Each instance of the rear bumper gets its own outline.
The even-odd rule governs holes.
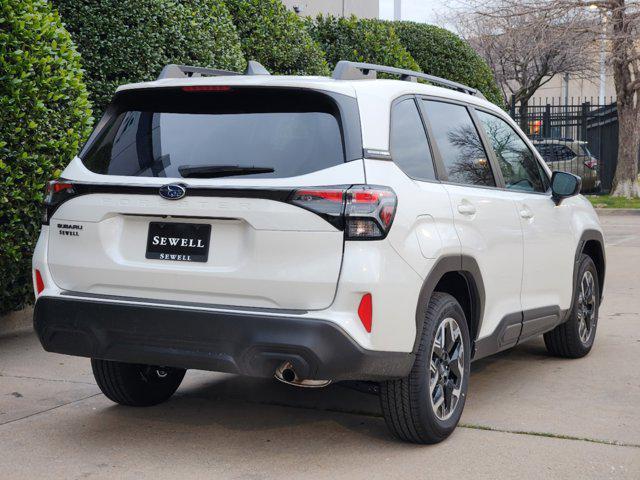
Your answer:
[[[49,296],[42,296],[37,300],[34,312],[34,327],[45,350],[58,353],[126,362],[216,371],[263,377],[272,376],[276,368],[284,361],[292,362],[300,378],[331,380],[381,380],[406,376],[413,365],[414,355],[410,353],[365,350],[349,337],[339,326],[324,320],[259,312],[235,312],[171,306],[129,303]]]

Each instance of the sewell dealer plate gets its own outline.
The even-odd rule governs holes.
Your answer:
[[[207,262],[211,233],[211,225],[203,224],[160,222],[150,222],[149,226],[145,258],[171,261],[194,262]]]

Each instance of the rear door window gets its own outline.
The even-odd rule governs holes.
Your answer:
[[[341,164],[345,160],[339,110],[331,98],[317,92],[296,90],[222,87],[222,90],[192,90],[170,89],[130,92],[119,102],[109,121],[82,156],[82,161],[89,170],[100,174],[150,177],[181,177],[198,172],[200,176],[235,176],[232,169],[239,168],[243,177],[280,178],[302,175]]]

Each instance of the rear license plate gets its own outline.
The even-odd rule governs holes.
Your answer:
[[[211,232],[211,225],[186,223],[150,222],[146,250],[146,258],[172,261],[195,262],[207,262]]]

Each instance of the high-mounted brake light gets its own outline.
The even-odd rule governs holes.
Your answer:
[[[233,89],[229,86],[213,85],[196,85],[192,86],[186,86],[182,87],[182,90],[188,92],[218,92],[229,91]]]

